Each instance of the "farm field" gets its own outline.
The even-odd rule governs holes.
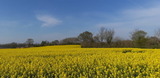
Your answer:
[[[149,49],[127,48],[82,48],[81,49],[79,45],[63,45],[59,46],[52,46],[42,47],[30,48],[8,49],[0,49],[0,77],[3,78],[128,78],[135,78],[133,77],[142,78],[160,78],[160,49]]]

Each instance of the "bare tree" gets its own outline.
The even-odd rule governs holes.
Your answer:
[[[99,38],[100,42],[103,42],[105,38],[105,34],[106,30],[104,27],[101,27],[98,35],[96,35],[100,37]]]
[[[101,27],[98,34],[97,35],[98,38],[96,39],[99,39],[100,42],[108,42],[106,43],[111,44],[114,34],[114,30],[113,29],[109,29],[102,27]]]
[[[100,42],[99,35],[97,35],[93,37],[95,43],[96,42]]]
[[[156,30],[155,31],[155,37],[157,37],[160,41],[160,28]]]
[[[104,39],[108,44],[112,44],[111,43],[113,39],[114,34],[114,30],[112,29],[106,29],[104,35]]]

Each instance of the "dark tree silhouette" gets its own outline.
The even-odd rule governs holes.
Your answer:
[[[135,44],[137,48],[138,47],[144,47],[147,40],[146,36],[147,34],[148,33],[142,30],[135,30],[135,31],[131,33],[131,38]]]
[[[79,33],[78,39],[83,42],[93,42],[93,34],[90,32],[86,31],[84,32],[80,34]]]
[[[34,40],[30,38],[29,39],[28,38],[26,42],[27,46],[26,44],[27,47],[32,47],[34,43]]]

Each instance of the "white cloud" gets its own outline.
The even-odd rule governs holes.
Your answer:
[[[143,8],[137,9],[131,9],[123,11],[123,14],[131,18],[137,18],[135,19],[146,18],[151,18],[156,16],[160,16],[160,9],[159,11],[160,7],[158,4],[158,6],[154,6],[147,8],[145,8],[141,9]]]
[[[55,26],[61,23],[62,21],[59,20],[51,16],[47,15],[37,15],[37,18],[38,20],[43,22],[42,25],[42,27],[46,27]]]
[[[125,35],[132,31],[132,30],[137,29],[142,29],[146,31],[150,34],[150,33],[153,34],[155,29],[158,28],[160,28],[160,5],[151,5],[153,6],[149,6],[146,8],[135,8],[123,10],[120,12],[120,16],[117,16],[121,18],[116,18],[119,20],[117,21],[118,20],[114,21],[114,20],[111,22],[109,22],[105,21],[108,23],[100,23],[95,26],[99,27],[104,27],[113,28],[118,31],[116,31],[118,36],[120,34],[121,34]],[[111,17],[110,19],[112,19]]]
[[[127,9],[120,12],[121,13],[120,16],[119,21],[114,21],[107,23],[105,23],[97,24],[98,27],[104,26],[109,27],[129,27],[133,26],[138,28],[141,27],[147,27],[158,26],[156,27],[160,26],[160,21],[159,23],[160,17],[160,5],[152,5],[152,6],[145,8],[141,8]]]

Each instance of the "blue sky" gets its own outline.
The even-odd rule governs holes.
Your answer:
[[[152,36],[157,28],[160,28],[160,1],[156,0],[0,0],[0,43],[19,42],[17,43],[25,42],[27,38],[32,38],[37,42],[44,40],[52,41],[57,39],[60,40],[67,37],[75,37],[79,35],[79,33],[86,31],[86,30],[92,32],[95,36],[101,26],[102,27],[111,28],[115,30],[115,36],[118,36],[122,38],[129,39],[129,33],[135,29],[142,29],[149,33],[147,34],[151,36]]]

